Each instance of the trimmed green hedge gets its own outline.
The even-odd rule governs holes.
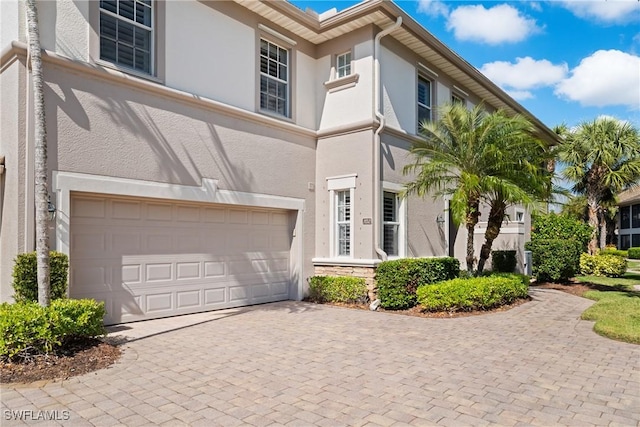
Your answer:
[[[545,239],[538,239],[526,243],[524,247],[532,252],[533,272],[538,281],[557,281],[569,279],[574,276],[579,269],[580,256],[582,252],[582,243],[571,240]]]
[[[38,301],[37,266],[36,252],[20,253],[14,261],[13,276],[14,300],[18,302]],[[51,251],[49,256],[50,274],[50,294],[51,300],[66,298],[68,283],[68,275],[69,263],[67,255],[56,251]]]
[[[628,250],[628,258],[633,259],[640,259],[640,247],[633,247],[629,249]]]
[[[499,272],[510,273],[514,272],[517,264],[517,260],[516,256],[517,252],[514,250],[496,250],[491,252],[492,260],[492,271]]]
[[[65,344],[68,340],[101,336],[107,333],[102,322],[105,314],[104,303],[88,299],[79,300],[69,299],[59,299],[51,302],[50,307],[43,307],[34,302],[26,302],[10,304],[6,303],[0,304],[0,359],[7,360],[24,358],[38,354],[49,354]]]
[[[528,294],[528,280],[525,276],[504,274],[466,279],[459,278],[436,284],[420,286],[417,291],[418,302],[424,311],[446,311],[453,312],[460,311],[487,310],[509,304],[520,298],[526,298]]]
[[[614,255],[605,255],[599,254],[594,256],[584,253],[580,257],[580,270],[583,275],[591,275],[611,277],[622,277],[625,273],[627,269],[627,263],[625,258]]]
[[[585,252],[592,235],[592,227],[584,222],[565,215],[560,215],[553,213],[547,214],[534,214],[532,221],[531,241],[542,240],[568,240],[580,242],[581,252]]]
[[[601,255],[613,255],[625,258],[629,257],[628,256],[628,252],[627,250],[609,249],[604,249],[599,251],[600,256]]]
[[[320,276],[314,276],[309,278],[309,292],[310,290],[309,300],[316,302],[365,302],[367,299],[367,291],[365,279],[356,277]]]
[[[408,258],[383,262],[378,265],[376,272],[377,293],[383,309],[400,310],[413,307],[416,303],[416,291],[419,285],[436,283],[458,277],[460,265],[457,259],[450,257],[441,258]]]

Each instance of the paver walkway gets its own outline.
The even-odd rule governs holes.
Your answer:
[[[532,290],[534,300],[506,312],[455,319],[428,319],[290,302],[123,325],[114,333],[129,337],[122,360],[111,368],[65,381],[28,386],[2,387],[2,426],[52,424],[41,421],[24,420],[25,416],[58,416],[60,425],[200,425],[204,426],[265,425],[333,426],[342,425],[616,425],[637,426],[640,422],[640,347],[603,338],[592,332],[592,323],[579,320],[580,313],[592,302],[553,290]],[[23,421],[13,419],[22,413]]]

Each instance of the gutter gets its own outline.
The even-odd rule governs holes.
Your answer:
[[[388,254],[380,247],[381,215],[381,186],[380,143],[381,141],[380,134],[384,130],[386,121],[385,117],[380,111],[380,86],[381,82],[380,75],[380,65],[379,61],[380,51],[380,42],[382,38],[397,29],[402,25],[402,16],[398,16],[395,24],[383,30],[376,35],[374,42],[374,110],[374,115],[379,120],[379,125],[374,134],[373,139],[373,187],[374,191],[373,204],[374,245],[377,256],[383,261],[388,260]]]

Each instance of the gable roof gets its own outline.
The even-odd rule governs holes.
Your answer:
[[[629,202],[633,202],[637,201],[640,202],[640,185],[628,189],[618,194],[618,204],[620,205],[625,204],[629,204]]]
[[[554,145],[559,141],[558,136],[537,118],[473,66],[449,48],[421,25],[391,0],[366,0],[342,11],[327,16],[303,11],[285,0],[234,0],[234,1],[279,26],[314,44],[319,44],[372,24],[384,29],[394,24],[398,16],[402,17],[402,26],[389,35],[414,52],[426,62],[440,69],[459,84],[478,96],[489,105],[498,109],[503,109],[511,114],[521,114],[528,118],[538,130],[539,137]]]

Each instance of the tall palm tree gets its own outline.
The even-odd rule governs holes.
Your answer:
[[[584,122],[574,129],[568,130],[564,133],[562,142],[558,147],[558,159],[566,167],[562,173],[563,177],[573,183],[572,192],[586,196],[588,208],[588,221],[594,230],[588,248],[591,254],[595,253],[599,246],[603,246],[602,241],[598,245],[598,231],[606,233],[601,226],[604,216],[605,203],[613,195],[628,187],[637,186],[640,182],[640,132],[630,124],[610,117],[600,117],[590,122]]]
[[[416,172],[415,179],[406,184],[406,193],[415,193],[422,197],[429,193],[435,198],[445,196],[451,197],[450,207],[455,224],[464,223],[467,231],[466,262],[468,271],[472,273],[474,265],[474,232],[480,216],[480,204],[491,194],[500,194],[505,205],[517,200],[528,201],[526,193],[520,189],[516,183],[509,180],[514,174],[514,164],[520,156],[514,155],[525,140],[531,142],[521,134],[531,131],[531,125],[520,116],[509,117],[502,111],[491,113],[486,112],[483,105],[479,105],[470,110],[458,103],[443,105],[439,111],[439,120],[422,123],[421,133],[425,138],[412,144],[411,151],[416,161],[404,168],[405,174]],[[505,213],[501,206],[502,214],[493,212],[500,217],[500,224]],[[491,243],[487,245],[490,251]]]
[[[29,50],[34,100],[35,132],[35,192],[36,236],[38,298],[39,305],[48,306],[50,302],[49,238],[48,221],[47,147],[47,141],[44,103],[43,76],[37,12],[35,0],[26,0],[26,13],[28,32]]]

